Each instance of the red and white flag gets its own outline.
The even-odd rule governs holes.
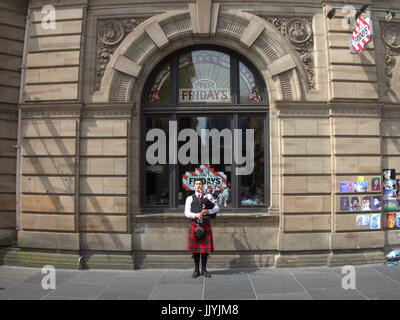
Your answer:
[[[365,45],[372,39],[373,32],[372,21],[370,18],[364,18],[360,16],[358,16],[356,24],[356,28],[354,29],[352,37],[350,39],[350,52],[354,54],[364,50]]]

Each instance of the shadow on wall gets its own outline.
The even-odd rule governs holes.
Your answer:
[[[239,258],[232,259],[229,263],[229,268],[239,268],[237,267],[249,269],[254,271],[258,269],[256,262],[253,255],[249,254],[249,251],[251,247],[245,232],[245,229],[242,225],[240,233],[236,232],[232,233],[233,243],[234,246],[239,255]],[[258,261],[258,265],[262,265],[261,256]],[[256,251],[260,248],[256,247]],[[240,238],[237,236],[240,235]]]

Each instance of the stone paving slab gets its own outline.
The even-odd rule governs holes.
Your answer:
[[[389,266],[379,265],[355,266],[356,276],[356,288],[347,290],[342,288],[342,280],[345,275],[340,267],[328,268],[293,268],[277,269],[273,268],[229,269],[210,269],[211,278],[200,277],[192,279],[192,269],[167,269],[126,271],[116,270],[56,270],[56,289],[45,290],[41,286],[42,280],[46,275],[41,273],[41,269],[4,266],[0,266],[0,300],[130,300],[312,300],[348,300],[381,299],[400,300],[400,265]]]

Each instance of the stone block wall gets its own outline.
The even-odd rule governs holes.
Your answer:
[[[33,247],[51,249],[60,249],[79,250],[79,238],[77,233],[76,179],[77,147],[78,143],[77,132],[79,122],[76,114],[62,117],[55,115],[51,116],[37,115],[32,112],[24,112],[23,117],[21,134],[22,144],[21,148],[20,205],[20,220],[19,247]]]
[[[27,13],[28,1],[7,1],[0,2],[0,245],[6,245],[11,244],[15,237],[16,217],[16,176],[18,124],[18,108],[21,78],[21,66],[23,62],[23,56],[25,32],[25,18]]]
[[[339,194],[339,182],[348,181],[357,181],[357,177],[362,176],[368,183],[368,187],[367,192],[355,193],[360,196],[366,196],[381,195],[381,192],[372,192],[371,187],[371,178],[382,175],[381,154],[380,121],[378,108],[369,112],[365,109],[360,112],[356,112],[356,107],[349,107],[344,118],[340,113],[345,109],[338,109],[337,114],[332,120],[332,131],[334,139],[334,186],[336,197],[334,208],[334,227],[332,235],[332,250],[349,249],[357,250],[364,249],[383,248],[385,244],[385,232],[381,231],[385,229],[385,213],[381,218],[383,228],[378,230],[372,230],[368,227],[361,227],[356,225],[356,218],[357,214],[365,214],[369,212],[364,211],[356,213],[352,212],[341,212],[340,207],[340,196],[344,194]],[[353,116],[349,119],[348,114],[353,112]],[[376,213],[380,213],[379,209]],[[360,114],[364,113],[361,117]]]
[[[282,187],[281,218],[278,250],[282,252],[289,252],[313,250],[328,250],[332,223],[331,210],[331,145],[330,122],[328,117],[324,116],[324,111],[307,117],[296,112],[292,113],[280,110],[280,123],[281,139]]]
[[[42,14],[42,9],[44,4],[40,1],[30,1],[30,15],[27,38],[26,49],[26,72],[24,92],[24,101],[29,102],[34,101],[79,100],[79,82],[81,74],[80,70],[81,62],[81,52],[83,43],[84,7],[85,1],[70,7],[57,7],[55,10],[55,19],[54,28],[43,27],[42,23],[43,19],[48,23],[47,17],[50,13]]]
[[[319,1],[304,1],[307,5],[275,7],[269,1],[245,4],[233,1],[232,5],[210,1],[162,3],[153,8],[136,1],[109,2],[101,0],[61,0],[56,4],[57,10],[55,29],[45,30],[41,26],[43,0],[31,0],[30,4],[26,48],[26,70],[22,92],[20,146],[20,194],[19,247],[29,248],[153,255],[162,252],[179,256],[185,253],[188,222],[182,214],[142,214],[140,206],[141,180],[140,153],[141,135],[140,98],[146,77],[166,53],[190,44],[214,44],[226,46],[247,56],[265,77],[271,99],[270,112],[271,202],[273,206],[267,214],[221,215],[213,224],[216,251],[223,255],[231,256],[244,254],[264,256],[259,265],[293,265],[293,261],[321,264],[340,261],[345,261],[347,252],[365,254],[371,262],[381,256],[373,254],[387,246],[400,246],[400,231],[355,226],[355,212],[340,212],[338,183],[362,176],[367,180],[380,175],[383,168],[394,168],[400,173],[400,120],[395,99],[388,103],[384,97],[381,73],[385,58],[378,28],[375,38],[364,52],[353,56],[348,53],[348,41],[352,31],[343,27],[343,15],[337,14],[331,21],[325,17],[330,6],[322,7]],[[18,100],[0,102],[8,111],[0,113],[0,177],[0,228],[11,230],[15,227],[15,190],[16,151],[12,147],[17,141],[17,116],[11,110]],[[141,33],[124,34],[124,51],[119,52],[118,45],[111,46],[115,53],[108,56],[109,64],[99,60],[98,28],[114,18],[125,26],[131,16],[137,18],[135,27],[150,17],[155,18],[138,27]],[[0,64],[7,60],[7,84],[0,78],[0,89],[5,88],[5,97],[18,97],[17,67],[22,60],[23,40],[19,39],[0,47]],[[304,52],[273,20],[287,21],[295,17],[303,19],[313,31],[313,39]],[[23,32],[24,24],[21,20],[3,22],[0,18],[0,24]],[[383,214],[382,227],[387,222]],[[375,195],[369,189],[366,194]]]
[[[345,11],[339,10],[332,19],[325,19],[327,27],[328,63],[329,68],[328,76],[330,84],[330,99],[378,99],[379,95],[377,81],[378,83],[378,76],[375,58],[375,44],[373,39],[367,46],[365,50],[357,54],[349,54],[349,39],[352,35],[353,29],[348,22],[348,16],[344,15]],[[333,6],[328,5],[325,8],[326,15]],[[370,16],[370,12],[368,11],[364,16]]]
[[[129,191],[128,178],[128,140],[130,124],[129,117],[101,116],[101,113],[87,112],[81,123],[80,136],[80,155],[79,168],[80,172],[79,185],[80,229],[83,234],[83,248],[89,250],[122,251],[131,251],[131,237],[129,233],[128,196]]]

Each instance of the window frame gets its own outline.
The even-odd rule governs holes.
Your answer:
[[[203,115],[207,116],[228,114],[232,116],[232,130],[238,127],[238,116],[248,116],[263,115],[264,127],[264,188],[265,206],[246,206],[240,207],[240,201],[238,191],[239,176],[232,173],[231,178],[232,207],[221,208],[222,213],[267,213],[270,205],[270,154],[269,145],[270,141],[269,132],[269,104],[268,95],[265,83],[259,73],[247,59],[228,49],[216,46],[206,46],[200,45],[178,50],[161,61],[154,69],[146,81],[142,95],[140,122],[141,145],[140,152],[140,180],[142,184],[140,195],[140,206],[145,214],[166,213],[182,213],[185,205],[179,205],[178,194],[180,180],[178,176],[179,164],[166,164],[169,168],[169,205],[145,205],[146,189],[146,174],[145,170],[146,162],[145,156],[146,152],[146,145],[145,140],[147,129],[146,117],[151,116],[167,117],[169,121],[178,120],[178,116],[197,115]],[[179,57],[183,54],[197,50],[217,51],[230,55],[230,76],[232,101],[228,103],[209,103],[203,102],[179,103],[178,99],[179,87]],[[259,88],[263,98],[263,102],[240,103],[240,85],[239,62],[243,63],[254,75],[256,83]],[[168,61],[171,65],[171,73],[170,98],[168,103],[164,102],[150,103],[148,99],[151,87],[160,70]],[[235,165],[233,161],[232,168],[233,173]]]

